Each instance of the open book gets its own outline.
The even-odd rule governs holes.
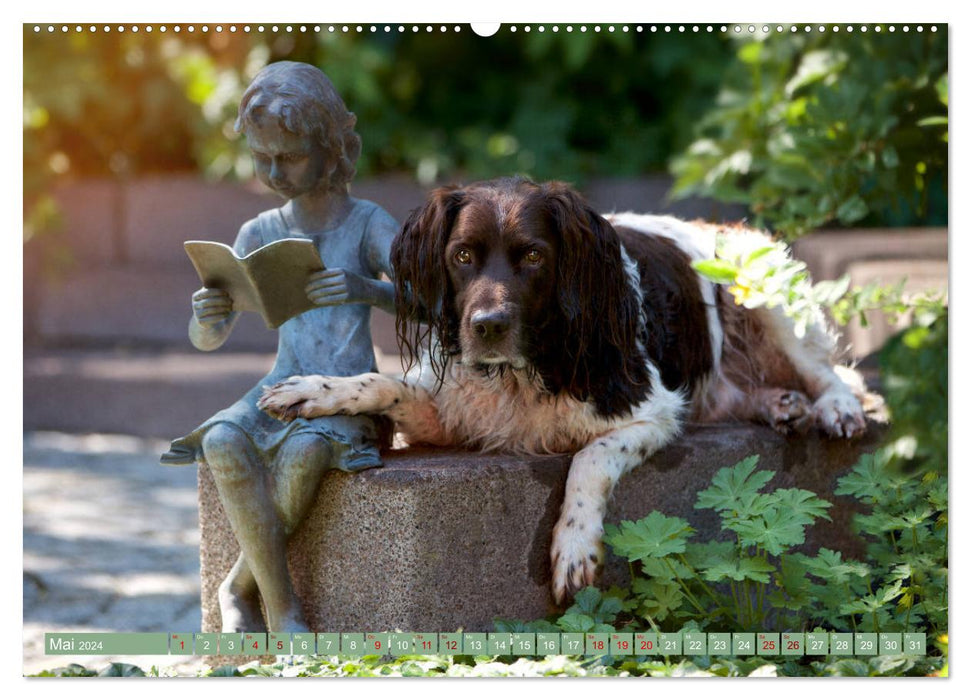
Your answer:
[[[325,269],[315,243],[309,239],[288,238],[275,241],[239,258],[230,246],[213,241],[186,241],[184,247],[204,286],[226,290],[233,297],[233,311],[255,311],[260,313],[269,328],[276,328],[289,319],[314,307],[305,291],[308,275]]]

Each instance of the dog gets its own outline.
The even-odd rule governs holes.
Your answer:
[[[635,213],[599,216],[568,184],[513,178],[433,190],[425,204],[411,214],[392,246],[398,336],[407,369],[402,379],[372,373],[353,377],[297,376],[265,390],[259,407],[282,420],[323,415],[368,413],[389,416],[407,443],[531,454],[574,453],[551,549],[552,595],[559,604],[593,581],[603,564],[602,525],[608,500],[620,477],[676,438],[686,421],[758,421],[787,434],[817,428],[834,438],[853,438],[865,432],[860,376],[834,366],[835,341],[819,313],[800,339],[791,320],[776,308],[741,308],[724,288],[697,275],[691,261],[714,257],[715,226]],[[767,236],[741,227],[731,235],[756,236],[764,246]]]

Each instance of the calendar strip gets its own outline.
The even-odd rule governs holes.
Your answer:
[[[592,656],[725,656],[748,657],[927,655],[926,633],[760,632],[752,633],[708,632],[683,630],[670,632],[556,633],[400,632],[244,633],[45,633],[45,652],[49,655],[200,655],[253,656],[328,655],[359,656],[450,655],[539,657],[558,654]]]

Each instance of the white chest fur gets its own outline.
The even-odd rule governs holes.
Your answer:
[[[451,441],[480,449],[533,454],[563,453],[576,451],[596,437],[609,430],[613,422],[597,416],[592,405],[566,396],[551,396],[523,373],[509,370],[489,376],[460,365],[450,365],[448,379],[435,396],[440,421]]]

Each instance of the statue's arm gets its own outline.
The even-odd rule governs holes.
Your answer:
[[[372,299],[371,304],[393,315],[395,314],[394,287],[392,283],[379,278],[382,274],[393,280],[393,272],[390,259],[391,244],[401,228],[391,215],[379,208],[371,217],[365,239],[366,244],[364,253],[368,267],[374,274],[374,279],[368,280],[372,288],[371,295]]]
[[[224,290],[203,287],[192,295],[192,315],[189,321],[188,336],[193,346],[200,350],[207,351],[215,350],[223,345],[231,333],[240,313],[232,310],[233,301],[230,295]],[[234,244],[234,251],[238,256],[243,257],[259,247],[260,241],[258,228],[254,220],[243,225]]]

